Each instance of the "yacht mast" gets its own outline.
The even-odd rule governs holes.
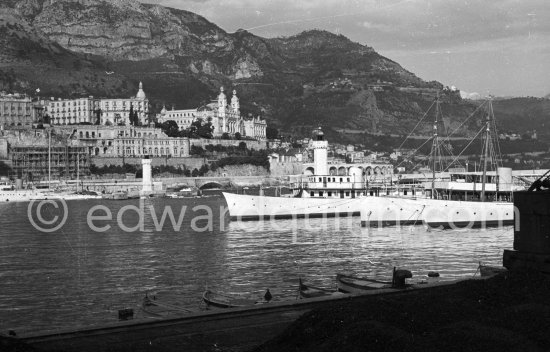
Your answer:
[[[488,155],[490,143],[491,134],[490,133],[490,127],[492,111],[492,103],[489,98],[488,105],[488,110],[486,120],[486,131],[485,144],[483,158],[483,165],[482,186],[481,201],[484,202],[485,200],[485,193],[486,179],[487,167]]]
[[[79,167],[80,151],[78,147],[77,148],[77,154],[76,152],[77,158],[77,181],[76,190],[78,193],[79,182],[80,184],[79,175]]]
[[[439,93],[437,93],[435,119],[433,127],[433,141],[432,148],[431,152],[433,160],[432,165],[432,175],[431,194],[431,198],[435,200],[435,171],[437,163],[436,162],[438,143],[438,133],[437,128],[439,112]]]
[[[52,188],[51,187],[51,128],[47,131],[49,132],[48,145],[48,189]]]

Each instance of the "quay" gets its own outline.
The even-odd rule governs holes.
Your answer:
[[[461,285],[483,285],[483,279],[444,282],[428,284],[417,284],[413,290],[382,289],[358,294],[350,294],[289,301],[274,302],[251,307],[201,312],[180,317],[158,320],[132,320],[109,324],[99,327],[78,330],[49,332],[23,336],[18,340],[40,351],[168,351],[249,351],[284,333],[295,322],[306,313],[341,306],[361,306],[367,304],[378,305],[389,300],[396,302],[405,302],[419,296],[445,296]]]
[[[175,318],[166,318],[155,320],[147,319],[131,320],[108,324],[96,328],[27,334],[19,340],[42,351],[91,351],[201,351],[216,350],[247,351],[275,337],[305,313],[331,303],[342,301],[359,300],[372,295],[404,293],[393,288],[359,295],[338,295],[308,299],[274,302],[241,308],[217,309],[190,314]]]

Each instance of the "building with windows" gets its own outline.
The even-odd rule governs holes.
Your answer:
[[[146,124],[146,120],[149,110],[149,102],[144,91],[142,82],[140,82],[138,92],[135,97],[127,99],[100,99],[100,113],[101,119],[100,124],[105,125],[131,125],[130,111],[131,110],[138,115],[138,120],[142,125]]]
[[[14,126],[26,126],[30,127],[34,123],[40,121],[42,118],[44,109],[41,105],[32,101],[29,97],[18,94],[10,94],[0,93],[0,126],[7,128]]]
[[[259,117],[253,118],[246,118],[241,115],[239,98],[237,97],[237,93],[234,89],[230,104],[229,104],[223,88],[221,86],[217,100],[196,109],[178,110],[167,111],[165,107],[157,117],[158,122],[164,122],[172,120],[177,123],[180,130],[187,129],[193,121],[200,118],[204,121],[210,121],[214,129],[213,136],[218,138],[226,133],[230,136],[234,136],[237,132],[243,137],[248,137],[254,139],[261,140],[266,138],[267,122]]]
[[[173,110],[167,110],[164,106],[157,118],[158,123],[163,123],[167,121],[171,120],[176,122],[180,130],[188,128],[196,118],[197,114],[197,109],[177,110],[171,109]]]
[[[71,99],[62,99],[46,101],[43,102],[46,107],[46,112],[50,117],[50,124],[57,125],[82,124],[82,123],[108,125],[130,125],[131,120],[130,115],[131,111],[137,113],[138,119],[141,124],[145,124],[149,109],[149,102],[143,89],[143,85],[140,81],[138,91],[135,97],[129,98],[108,98],[96,99],[91,96],[87,98]]]
[[[56,100],[44,101],[43,103],[45,107],[45,113],[50,117],[50,124],[55,125],[79,124],[84,123],[96,124],[99,117],[100,100],[96,99],[92,96],[76,99],[64,100],[60,99]]]
[[[114,126],[92,125],[76,125],[72,126],[61,126],[56,128],[64,131],[63,133],[70,139],[75,141],[86,149],[87,154],[91,156],[108,157],[141,157],[148,155],[159,157],[163,156],[178,157],[188,157],[190,154],[190,144],[188,138],[172,138],[167,136],[158,128],[138,126]]]

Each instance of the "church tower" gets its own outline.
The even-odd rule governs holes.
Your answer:
[[[223,122],[222,129],[221,133],[227,132],[226,110],[227,106],[227,99],[225,94],[224,93],[224,89],[222,86],[220,89],[220,93],[218,96],[218,118],[221,118]]]
[[[231,101],[231,107],[233,111],[237,116],[238,117],[240,117],[240,108],[239,97],[238,99],[236,90],[233,90],[233,95]]]

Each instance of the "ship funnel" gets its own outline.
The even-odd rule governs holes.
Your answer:
[[[361,183],[362,181],[362,171],[360,168],[356,167],[351,167],[349,170],[349,176],[351,176],[354,183]]]
[[[513,185],[512,176],[512,170],[511,168],[503,167],[499,167],[497,170],[498,182],[498,190],[502,192],[511,192],[512,190],[512,183]]]

